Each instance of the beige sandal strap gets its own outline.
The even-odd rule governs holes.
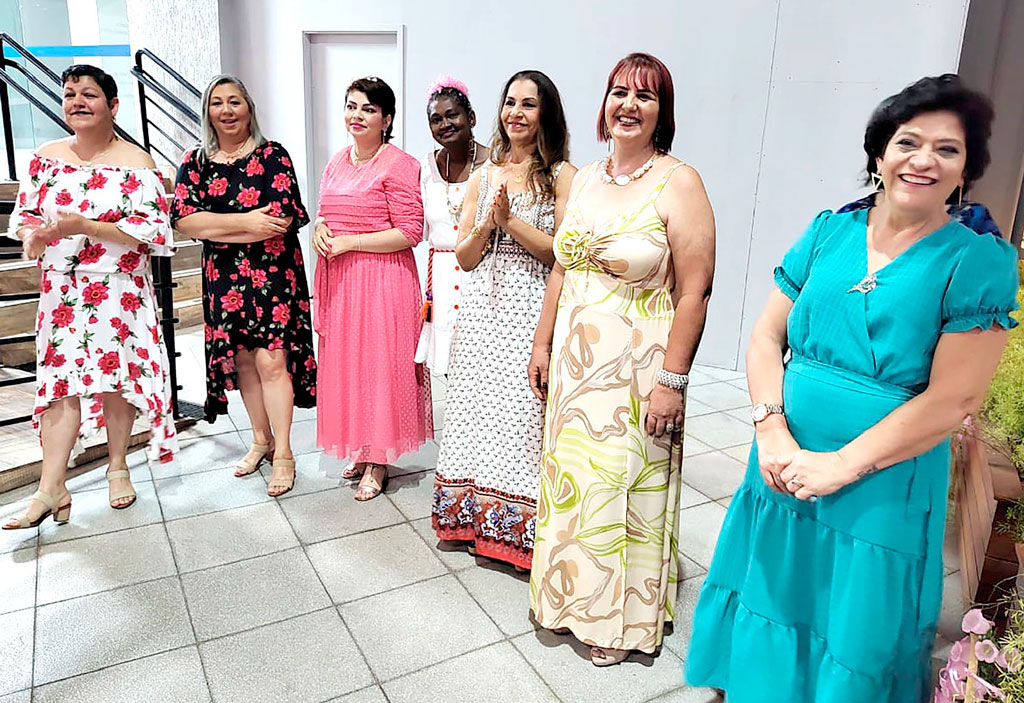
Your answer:
[[[60,506],[59,505],[59,501],[62,496],[56,497],[44,492],[38,490],[31,496],[30,500],[36,500],[44,504],[51,511],[56,512]]]
[[[279,458],[277,459],[273,459],[272,464],[272,468],[280,467],[289,468],[295,468],[296,462],[294,458]]]
[[[268,452],[271,448],[271,444],[263,444],[255,442],[251,442],[250,447],[250,451],[256,451],[264,453]]]
[[[119,491],[114,492],[109,495],[109,501],[112,502],[122,499],[127,498],[137,497],[137,492],[133,489],[123,489]]]
[[[119,479],[130,479],[130,470],[120,469],[119,470],[109,471],[105,474],[108,482]]]

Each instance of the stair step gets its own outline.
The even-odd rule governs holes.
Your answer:
[[[173,291],[174,302],[186,301],[202,297],[202,281],[201,268],[173,272],[173,281],[177,284]]]
[[[0,182],[0,201],[15,201],[17,198],[19,187],[19,183],[15,181],[4,180]]]
[[[0,337],[32,333],[35,329],[35,318],[38,305],[38,301],[33,299],[25,301],[0,301]]]
[[[0,261],[0,294],[39,292],[40,270],[35,261],[19,260]]]
[[[28,341],[11,344],[0,344],[0,365],[7,367],[16,367],[35,363],[36,359],[35,341]]]
[[[186,239],[182,234],[175,232],[175,243],[177,250],[171,259],[172,271],[178,271],[200,268],[202,264],[202,243]]]
[[[174,304],[175,317],[178,318],[178,322],[175,326],[176,330],[203,324],[203,303],[201,298],[194,298],[188,300],[176,301]]]

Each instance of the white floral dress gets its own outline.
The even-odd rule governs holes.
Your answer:
[[[40,416],[53,401],[72,396],[81,397],[80,441],[104,428],[101,393],[119,393],[149,420],[152,432],[149,447],[150,461],[170,462],[178,449],[170,399],[167,353],[163,343],[149,257],[173,254],[173,236],[161,180],[154,171],[140,168],[119,168],[102,165],[90,167],[34,155],[10,221],[11,235],[22,227],[55,220],[59,213],[77,213],[96,221],[111,222],[138,242],[134,247],[72,234],[49,244],[40,260],[40,295],[37,319],[37,395],[32,424],[38,430]]]

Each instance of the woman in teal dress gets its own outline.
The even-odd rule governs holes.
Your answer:
[[[866,130],[867,172],[879,190],[872,208],[818,215],[775,271],[776,287],[752,334],[746,362],[756,435],[744,483],[733,497],[696,610],[686,674],[690,684],[723,688],[729,703],[918,703],[929,699],[929,662],[941,602],[943,537],[950,454],[947,437],[981,402],[1014,321],[1017,253],[1009,243],[989,234],[977,234],[947,215],[947,202],[955,203],[986,168],[992,111],[987,99],[962,87],[955,75],[923,79],[880,104]]]

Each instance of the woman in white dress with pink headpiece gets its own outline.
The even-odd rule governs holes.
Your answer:
[[[439,76],[427,90],[427,119],[433,138],[442,148],[432,150],[422,158],[420,175],[425,219],[424,239],[429,243],[429,249],[423,313],[424,321],[415,360],[428,366],[435,375],[447,375],[452,334],[458,312],[462,271],[455,254],[459,224],[468,180],[472,171],[487,160],[490,149],[474,140],[473,130],[476,124],[476,116],[470,103],[468,89],[464,83],[450,76]]]

